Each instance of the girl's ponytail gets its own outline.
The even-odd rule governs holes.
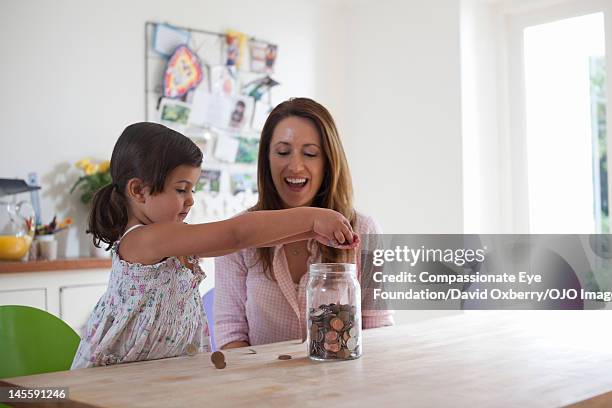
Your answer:
[[[90,228],[87,232],[93,234],[93,242],[96,247],[101,247],[101,241],[108,245],[106,249],[109,250],[114,242],[120,238],[127,224],[128,218],[128,204],[122,192],[118,185],[114,183],[100,189],[94,194],[88,222]]]

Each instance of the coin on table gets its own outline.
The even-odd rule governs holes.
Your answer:
[[[192,343],[191,343],[186,346],[186,351],[189,356],[193,356],[196,354],[197,354],[198,349],[196,345]]]
[[[288,360],[292,359],[292,355],[282,354],[278,356],[278,359],[281,360]]]
[[[217,369],[220,369],[225,368],[226,364],[225,361],[225,357],[223,353],[219,351],[216,351],[211,354],[211,360],[214,365]]]
[[[330,325],[334,330],[339,331],[344,327],[344,323],[343,322],[340,318],[336,317],[337,318],[333,318],[330,322]]]
[[[353,350],[357,347],[357,339],[353,337],[351,337],[346,343],[348,349],[352,351]]]

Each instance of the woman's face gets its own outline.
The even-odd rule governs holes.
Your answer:
[[[271,141],[269,154],[270,168],[275,187],[283,203],[285,208],[290,208],[311,205],[322,183],[325,163],[325,159],[321,144],[321,138],[315,126],[310,120],[299,117],[293,116],[281,120],[274,129]]]

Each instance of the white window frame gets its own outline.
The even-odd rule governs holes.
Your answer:
[[[604,12],[606,55],[606,83],[608,138],[607,142],[608,152],[609,173],[612,169],[612,0],[582,0],[560,1],[549,0],[533,1],[515,0],[503,3],[498,9],[505,25],[505,38],[502,38],[500,74],[506,81],[500,89],[500,117],[502,122],[500,127],[502,144],[506,153],[501,157],[503,170],[501,181],[504,186],[502,190],[502,200],[508,203],[512,203],[508,221],[513,233],[530,233],[526,129],[526,112],[525,95],[523,33],[527,27],[598,12]],[[612,175],[608,174],[608,194],[612,196]]]

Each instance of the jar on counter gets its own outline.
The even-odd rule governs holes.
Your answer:
[[[356,265],[345,263],[320,263],[310,265],[309,272],[309,277],[306,293],[307,306],[306,311],[308,356],[312,359],[322,361],[355,359],[360,357],[362,352],[361,297],[360,287],[356,274]]]

